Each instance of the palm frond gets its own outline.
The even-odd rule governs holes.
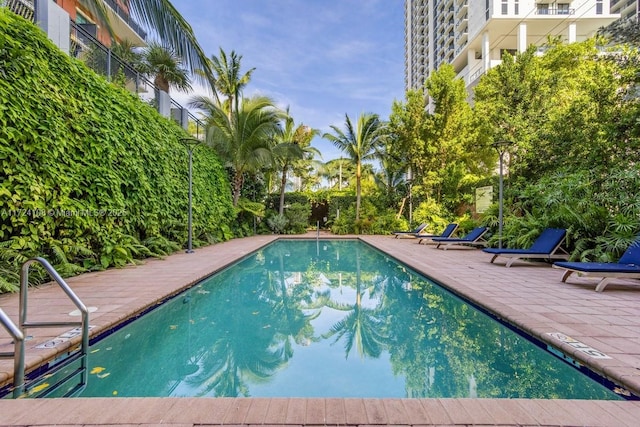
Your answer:
[[[198,75],[195,71],[199,69],[204,71],[205,76],[211,76],[211,68],[207,57],[198,42],[192,28],[189,24],[168,0],[127,0],[131,15],[140,23],[155,32],[164,45],[172,47],[178,56],[184,59],[185,63],[192,73]],[[213,84],[210,80],[199,75],[200,79],[204,83]],[[86,2],[92,4],[102,4],[97,0],[93,0]]]

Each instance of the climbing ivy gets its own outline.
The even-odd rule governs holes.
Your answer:
[[[0,290],[15,290],[15,273],[21,262],[33,256],[45,256],[65,275],[128,264],[139,258],[164,255],[184,246],[187,238],[188,156],[179,139],[188,136],[177,124],[163,117],[132,94],[108,82],[81,63],[58,50],[36,26],[0,7],[0,212]],[[217,157],[210,149],[202,146],[193,151],[193,220],[195,245],[231,239],[230,222],[234,217],[226,174]]]

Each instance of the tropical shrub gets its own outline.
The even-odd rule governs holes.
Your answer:
[[[375,234],[388,234],[393,231],[398,230],[406,230],[408,226],[407,222],[402,218],[397,218],[397,215],[393,212],[387,212],[376,216],[371,225],[370,233]]]
[[[332,217],[333,218],[330,222],[330,229],[333,234],[344,235],[354,233],[355,209],[355,204],[353,206],[340,210],[340,214]]]
[[[534,183],[522,183],[522,188],[514,188],[519,197],[509,204],[511,210],[505,213],[504,226],[504,241],[513,247],[523,247],[531,243],[545,227],[559,227],[568,229],[567,243],[572,252],[572,258],[582,260],[612,261],[617,259],[635,239],[640,230],[640,205],[637,199],[637,189],[640,184],[640,177],[630,170],[617,169],[605,174],[593,171],[559,172],[542,178]]]
[[[309,225],[309,221],[308,220],[311,214],[311,208],[309,203],[293,203],[288,207],[286,208],[284,214],[288,221],[286,232],[289,234],[299,234],[304,233]]]
[[[423,223],[427,223],[427,231],[430,233],[439,233],[444,230],[444,229],[450,221],[445,218],[451,215],[449,215],[442,206],[432,199],[428,199],[419,203],[418,205],[414,210],[412,219],[414,223],[418,224]]]
[[[289,222],[287,218],[284,214],[273,213],[273,215],[267,218],[267,223],[269,227],[274,233],[279,234],[283,234],[286,230],[287,226]]]

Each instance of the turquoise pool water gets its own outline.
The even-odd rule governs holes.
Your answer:
[[[80,396],[159,396],[348,397],[457,397],[619,399],[615,393],[427,279],[360,241],[312,241],[277,241],[150,312],[91,346],[88,358],[89,380]]]

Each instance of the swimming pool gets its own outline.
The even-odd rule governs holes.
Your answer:
[[[277,241],[208,279],[91,346],[88,362],[90,371],[88,383],[80,396],[234,396],[339,397],[489,397],[619,399],[614,393],[429,280],[360,241],[313,241]]]

